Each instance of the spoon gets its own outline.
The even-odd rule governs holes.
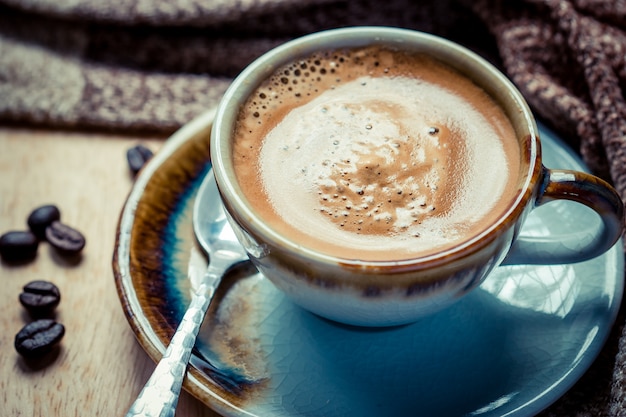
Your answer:
[[[243,248],[236,238],[226,218],[211,169],[202,182],[194,202],[193,215],[193,227],[196,238],[209,257],[209,266],[204,274],[198,274],[192,258],[190,262],[189,277],[193,291],[192,300],[168,346],[166,351],[135,401],[130,408],[125,417],[173,417],[191,353],[200,328],[216,289],[220,283],[223,275],[235,264],[248,259]]]

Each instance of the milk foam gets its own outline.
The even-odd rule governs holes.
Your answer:
[[[336,243],[356,248],[373,249],[382,245],[395,248],[438,245],[454,238],[471,224],[488,214],[503,191],[508,179],[508,166],[500,140],[486,121],[475,122],[481,118],[474,109],[456,95],[442,91],[441,87],[409,78],[399,79],[363,77],[329,91],[287,114],[266,136],[260,155],[259,165],[262,183],[273,207],[281,218],[303,230],[323,236]],[[464,117],[450,115],[450,108]],[[478,158],[491,162],[485,166]],[[474,123],[466,123],[468,114]],[[405,93],[401,96],[397,95],[398,88]],[[459,155],[450,155],[452,149]]]
[[[273,99],[254,105],[262,112],[271,113],[271,119],[249,122],[260,117],[255,114],[242,124],[235,150],[246,170],[240,169],[240,178],[253,177],[246,193],[250,199],[270,207],[270,221],[281,223],[278,228],[306,240],[313,247],[346,257],[383,258],[431,253],[471,234],[492,212],[514,180],[517,168],[514,142],[505,150],[501,137],[506,127],[512,135],[511,126],[502,127],[503,114],[495,117],[476,106],[484,104],[485,93],[474,86],[468,96],[444,87],[430,77],[406,76],[404,68],[397,73],[372,74],[365,71],[350,79],[340,78],[295,106],[278,93],[277,88],[265,90],[260,95]],[[389,59],[378,55],[375,68]],[[482,94],[477,102],[471,95],[477,91]],[[487,100],[488,107],[499,108]]]

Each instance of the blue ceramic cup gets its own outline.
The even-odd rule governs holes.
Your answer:
[[[579,262],[602,254],[617,242],[623,231],[623,204],[614,189],[605,181],[583,172],[548,169],[542,165],[540,140],[535,120],[524,98],[508,79],[484,59],[456,44],[438,37],[410,30],[379,27],[355,27],[315,33],[289,42],[270,51],[251,64],[233,82],[219,105],[212,130],[211,155],[213,170],[225,208],[238,238],[259,270],[295,303],[321,316],[344,323],[365,326],[387,326],[409,323],[448,306],[479,285],[498,265],[517,263],[550,264]],[[503,109],[512,125],[519,143],[520,171],[515,194],[504,211],[493,218],[489,224],[469,238],[443,250],[425,255],[378,261],[341,257],[319,251],[281,232],[254,208],[243,192],[233,166],[233,134],[241,106],[262,82],[284,64],[318,51],[368,46],[377,45],[427,55],[450,66],[487,92]],[[588,206],[602,219],[602,225],[595,234],[575,236],[575,245],[564,246],[560,236],[549,236],[539,239],[519,237],[528,213],[536,207],[557,199],[571,200]]]

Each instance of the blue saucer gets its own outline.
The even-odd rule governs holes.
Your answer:
[[[224,281],[203,324],[184,388],[223,416],[533,416],[558,399],[583,375],[601,350],[615,319],[623,291],[623,256],[620,242],[607,253],[590,261],[568,265],[499,267],[482,286],[450,308],[411,325],[382,329],[360,328],[341,325],[313,315],[290,303],[270,282],[245,263]],[[153,360],[159,360],[190,299],[186,273],[191,251],[199,250],[190,227],[194,195],[210,164],[208,146],[213,113],[204,114],[176,133],[140,174],[120,218],[114,261],[115,280],[124,311],[140,343]],[[591,233],[601,222],[586,207],[559,200],[535,210],[529,217],[523,232],[535,236],[562,234],[564,245],[578,233]],[[586,170],[581,161],[552,133],[541,127],[545,166]]]

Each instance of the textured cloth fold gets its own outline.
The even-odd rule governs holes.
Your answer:
[[[357,25],[385,25],[415,29],[437,34],[467,46],[493,62],[509,76],[525,96],[538,118],[553,128],[580,153],[593,172],[612,182],[626,200],[626,0],[446,0],[418,2],[403,0],[237,0],[0,0],[0,122],[56,127],[171,132],[205,110],[216,106],[232,78],[256,57],[275,46],[300,35],[329,28]],[[626,318],[622,310],[602,353],[581,380],[565,395],[540,415],[545,416],[626,416],[626,337],[623,333]]]
[[[214,106],[232,78],[255,58],[275,46],[297,36],[328,28],[351,25],[385,25],[407,27],[462,37],[461,27],[481,27],[475,37],[489,38],[488,32],[475,15],[462,6],[455,5],[461,12],[448,19],[446,1],[416,6],[405,0],[388,0],[382,8],[375,0],[340,1],[320,0],[196,1],[120,0],[109,3],[92,0],[69,0],[57,2],[44,0],[22,1],[2,0],[0,4],[0,120],[64,126],[172,131],[203,110]]]

